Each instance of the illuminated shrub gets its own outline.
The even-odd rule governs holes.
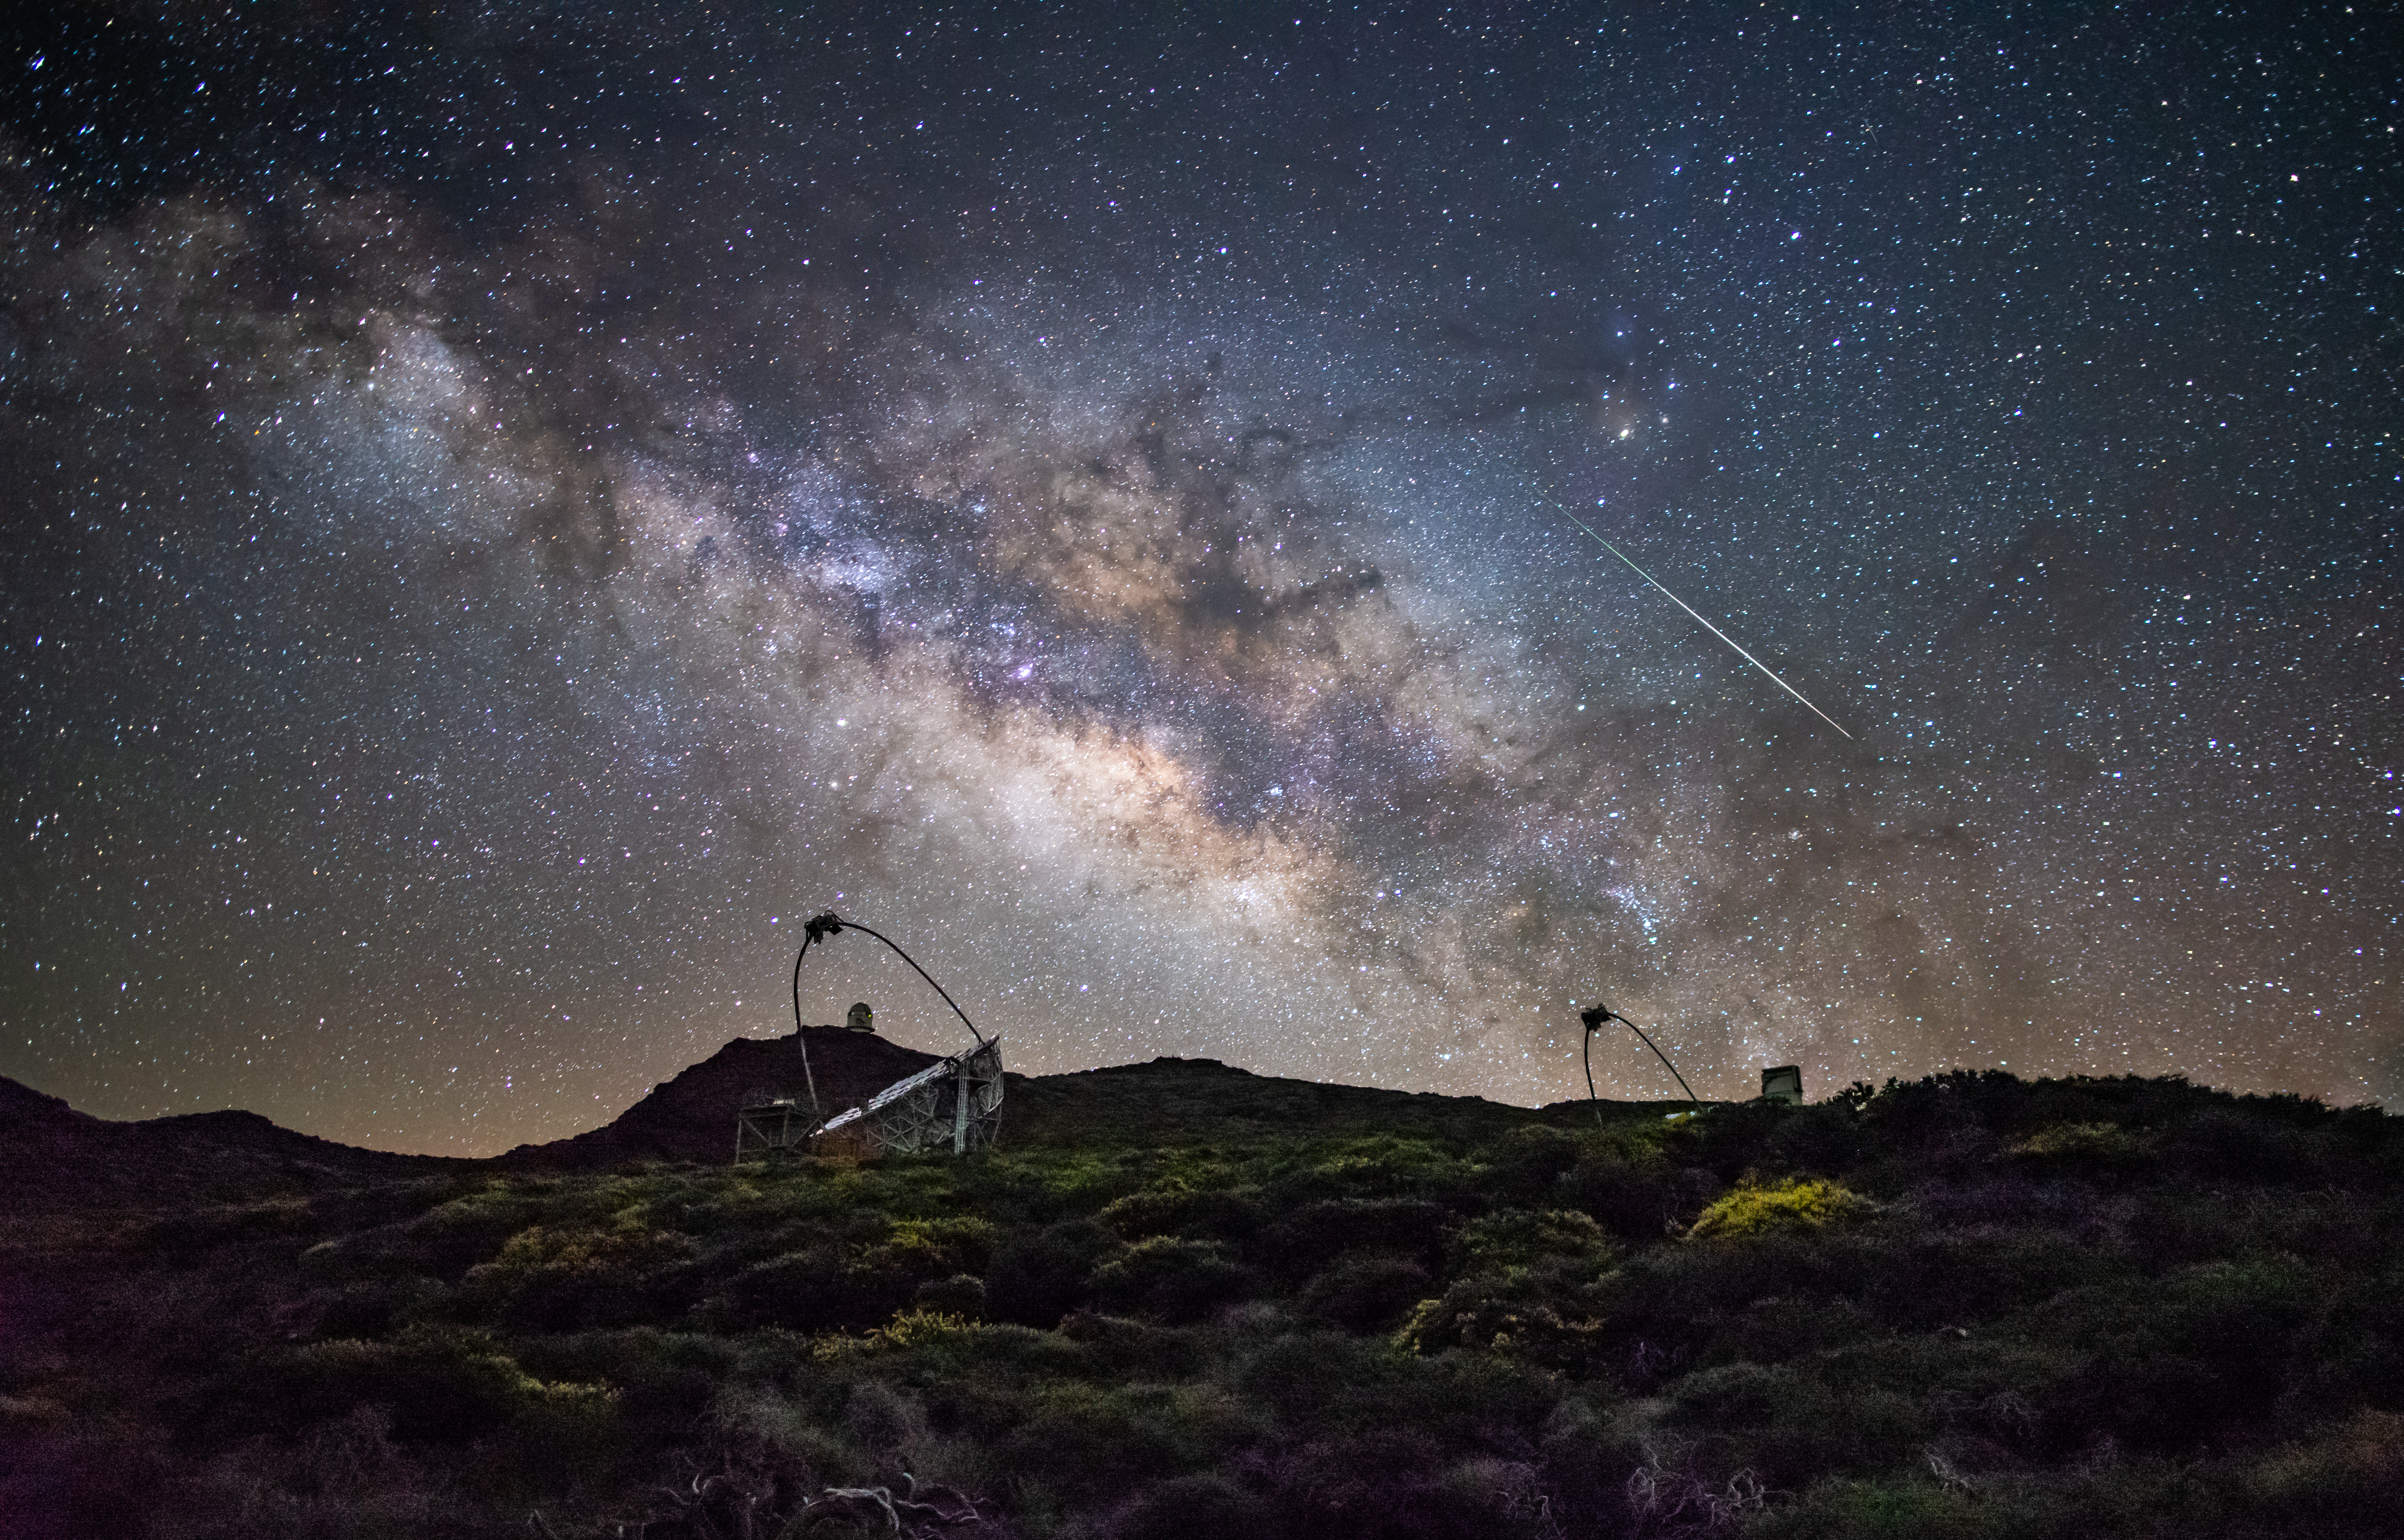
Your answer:
[[[872,1272],[915,1281],[956,1274],[982,1272],[988,1264],[996,1236],[995,1227],[980,1217],[894,1220],[885,1240],[864,1250],[859,1265]]]
[[[905,1350],[938,1343],[948,1343],[971,1332],[973,1322],[960,1314],[918,1307],[896,1314],[889,1322],[868,1335],[868,1342],[874,1347],[891,1350]]]
[[[1835,1180],[1800,1178],[1768,1184],[1747,1181],[1706,1207],[1688,1231],[1690,1238],[1740,1238],[1775,1230],[1807,1230],[1867,1213],[1867,1205]]]
[[[2089,1122],[2050,1124],[2010,1147],[2013,1155],[2036,1159],[2098,1164],[2122,1164],[2145,1152],[2145,1141],[2116,1123]]]
[[[1414,1353],[1428,1353],[1456,1347],[1495,1352],[1558,1367],[1577,1368],[1590,1365],[1601,1346],[1601,1280],[1618,1258],[1618,1250],[1591,1217],[1576,1211],[1509,1211],[1476,1219],[1462,1229],[1451,1248],[1451,1268],[1459,1276],[1442,1295],[1415,1308],[1397,1338],[1398,1344]]]
[[[1316,1192],[1335,1196],[1377,1197],[1421,1193],[1454,1186],[1466,1174],[1463,1161],[1427,1140],[1383,1134],[1350,1141],[1329,1156],[1293,1176],[1286,1184],[1288,1199],[1305,1197]]]

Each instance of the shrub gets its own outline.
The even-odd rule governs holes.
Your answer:
[[[2159,1278],[2073,1290],[2031,1315],[2028,1327],[2089,1352],[2083,1368],[2055,1394],[2046,1410],[2051,1443],[2058,1449],[2087,1444],[2100,1432],[2135,1450],[2180,1455],[2264,1415],[2286,1383],[2297,1344],[2322,1301],[2318,1280],[2290,1258],[2203,1265]]]
[[[973,1324],[963,1315],[921,1308],[897,1313],[891,1321],[867,1335],[870,1347],[902,1351],[937,1342],[948,1342],[969,1333]]]
[[[1073,1219],[1011,1235],[998,1249],[986,1277],[988,1307],[995,1319],[1047,1328],[1091,1297],[1092,1272],[1102,1260],[1121,1248],[1116,1236],[1093,1219]]]
[[[2353,1281],[2330,1295],[2300,1339],[2297,1394],[2315,1415],[2341,1414],[2367,1408],[2387,1413],[2404,1411],[2404,1271],[2394,1271]]]
[[[1117,1233],[1129,1241],[1162,1235],[1181,1235],[1198,1239],[1239,1240],[1255,1232],[1265,1220],[1266,1210],[1256,1190],[1202,1191],[1181,1188],[1168,1190],[1150,1189],[1120,1198],[1104,1207],[1097,1217]]]
[[[1165,1321],[1188,1321],[1244,1292],[1251,1279],[1218,1243],[1156,1237],[1136,1243],[1094,1272],[1095,1297],[1105,1309],[1142,1314]]]
[[[983,1320],[985,1314],[987,1290],[983,1280],[971,1274],[957,1274],[948,1278],[919,1283],[914,1297],[915,1306],[920,1310],[950,1314],[972,1321]]]
[[[1688,1231],[1689,1238],[1739,1238],[1774,1230],[1813,1229],[1837,1220],[1866,1214],[1868,1205],[1835,1180],[1797,1178],[1767,1185],[1748,1181],[1707,1206]]]
[[[1458,1272],[1495,1273],[1549,1266],[1594,1274],[1613,1265],[1621,1254],[1591,1217],[1580,1212],[1504,1210],[1470,1222],[1460,1232],[1451,1248],[1451,1264]]]
[[[1608,1149],[1563,1172],[1554,1182],[1553,1203],[1588,1214],[1615,1234],[1634,1241],[1655,1241],[1674,1229],[1681,1214],[1691,1213],[1718,1194],[1724,1185],[1712,1172],[1698,1168],[1677,1169],[1656,1154],[1634,1158],[1617,1149]]]
[[[1750,1465],[1772,1487],[1793,1488],[1829,1475],[1866,1474],[1907,1464],[1933,1433],[1919,1408],[1894,1386],[1805,1372],[1801,1366],[1738,1363],[1693,1372],[1667,1389],[1676,1424],[1694,1433],[1709,1433],[1724,1471]]]
[[[1260,1235],[1250,1253],[1266,1266],[1286,1276],[1307,1276],[1339,1255],[1384,1251],[1428,1264],[1437,1260],[1456,1218],[1449,1210],[1423,1199],[1355,1199],[1306,1203]]]
[[[1285,1453],[1272,1469],[1272,1499],[1288,1516],[1293,1533],[1312,1537],[1359,1537],[1363,1540],[1445,1540],[1461,1535],[1559,1533],[1550,1520],[1549,1500],[1531,1464],[1483,1454],[1447,1460],[1446,1447],[1417,1430],[1390,1426],[1311,1440]]]
[[[1365,1332],[1391,1326],[1414,1303],[1427,1297],[1433,1282],[1427,1269],[1405,1257],[1377,1254],[1355,1255],[1342,1258],[1311,1280],[1295,1301],[1296,1311],[1307,1319],[1349,1332]]]
[[[1301,1191],[1315,1190],[1352,1196],[1392,1196],[1425,1191],[1451,1185],[1462,1175],[1462,1162],[1427,1140],[1386,1134],[1353,1139],[1301,1174],[1292,1186]]]
[[[985,1270],[997,1235],[992,1224],[976,1216],[894,1220],[881,1242],[866,1248],[860,1264],[869,1270],[914,1280]]]
[[[1497,1144],[1480,1152],[1485,1158],[1485,1167],[1476,1183],[1477,1190],[1490,1200],[1512,1207],[1542,1203],[1558,1178],[1576,1165],[1595,1136],[1543,1125],[1516,1130]]]
[[[770,1325],[811,1332],[866,1328],[883,1320],[911,1297],[913,1283],[857,1267],[835,1246],[820,1246],[771,1258],[744,1269],[702,1307],[703,1317],[720,1329]]]
[[[1548,1290],[1524,1271],[1506,1275],[1476,1274],[1455,1282],[1440,1297],[1420,1302],[1395,1336],[1396,1345],[1413,1353],[1429,1354],[1455,1348],[1489,1352],[1552,1368],[1585,1372],[1600,1360],[1604,1345],[1604,1325],[1592,1311],[1592,1303]]]
[[[2165,1132],[2160,1143],[2166,1165],[2188,1178],[2274,1184],[2305,1183],[2315,1180],[2339,1158],[2341,1145],[2335,1134],[2285,1126],[2254,1109],[2219,1104],[2206,1107]]]
[[[671,1232],[645,1230],[637,1227],[605,1231],[536,1225],[510,1238],[493,1261],[469,1269],[462,1286],[461,1300],[468,1310],[496,1312],[516,1330],[564,1331],[630,1324],[647,1315],[648,1278],[685,1258],[690,1245],[687,1238]]]
[[[1084,1505],[1114,1504],[1140,1482],[1203,1471],[1257,1435],[1257,1421],[1217,1386],[1138,1383],[1111,1387],[1071,1383],[1042,1387],[1032,1399],[1032,1415],[1000,1450],[1003,1463],[1031,1479]]]
[[[2308,1443],[2279,1449],[2246,1473],[2247,1498],[2267,1514],[2286,1518],[2299,1531],[2329,1534],[2389,1533],[2404,1505],[2404,1416],[2372,1411],[2358,1413]]]
[[[2116,1123],[2051,1123],[2010,1147],[2013,1155],[2034,1159],[2086,1165],[2116,1166],[2125,1164],[2145,1152],[2145,1141]]]
[[[388,1407],[395,1435],[406,1443],[466,1443],[489,1434],[514,1418],[539,1410],[578,1412],[611,1400],[604,1385],[537,1380],[482,1334],[419,1328],[392,1343],[329,1341],[300,1349],[278,1385],[277,1408],[287,1420],[303,1422],[339,1416],[362,1404]]]
[[[1205,1472],[1155,1483],[1120,1512],[1114,1530],[1120,1540],[1255,1540],[1265,1528],[1262,1505],[1217,1472]]]

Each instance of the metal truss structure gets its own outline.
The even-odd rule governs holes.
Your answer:
[[[998,1133],[1005,1086],[999,1036],[967,1052],[951,1056],[885,1089],[868,1102],[835,1117],[818,1130],[810,1144],[815,1152],[874,1156],[944,1149],[957,1155],[991,1146]]]

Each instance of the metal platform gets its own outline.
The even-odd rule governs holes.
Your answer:
[[[779,1097],[746,1105],[739,1110],[735,1158],[736,1163],[785,1160],[809,1152],[809,1141],[818,1120],[810,1108],[790,1098]]]

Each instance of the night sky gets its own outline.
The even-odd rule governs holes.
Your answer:
[[[1182,1054],[1286,1075],[1537,1103],[1583,1094],[1576,1006],[1600,998],[1649,1027],[1702,1096],[1752,1095],[1764,1065],[1800,1063],[1810,1093],[1953,1068],[2158,1075],[2349,1102],[2404,1099],[2399,674],[2399,62],[2375,7],[19,7],[0,40],[0,794],[15,852],[0,873],[0,1071],[112,1117],[237,1106],[356,1144],[469,1154],[590,1128],[734,1035],[784,1033],[799,921],[830,907],[902,940],[1031,1074]],[[889,1036],[945,1052],[967,1040],[935,996],[866,937],[838,937],[803,977],[812,1021],[869,998]],[[1844,728],[1834,731],[1577,529],[1572,511]],[[1659,1064],[1624,1031],[1595,1047],[1604,1095],[1674,1096]]]

